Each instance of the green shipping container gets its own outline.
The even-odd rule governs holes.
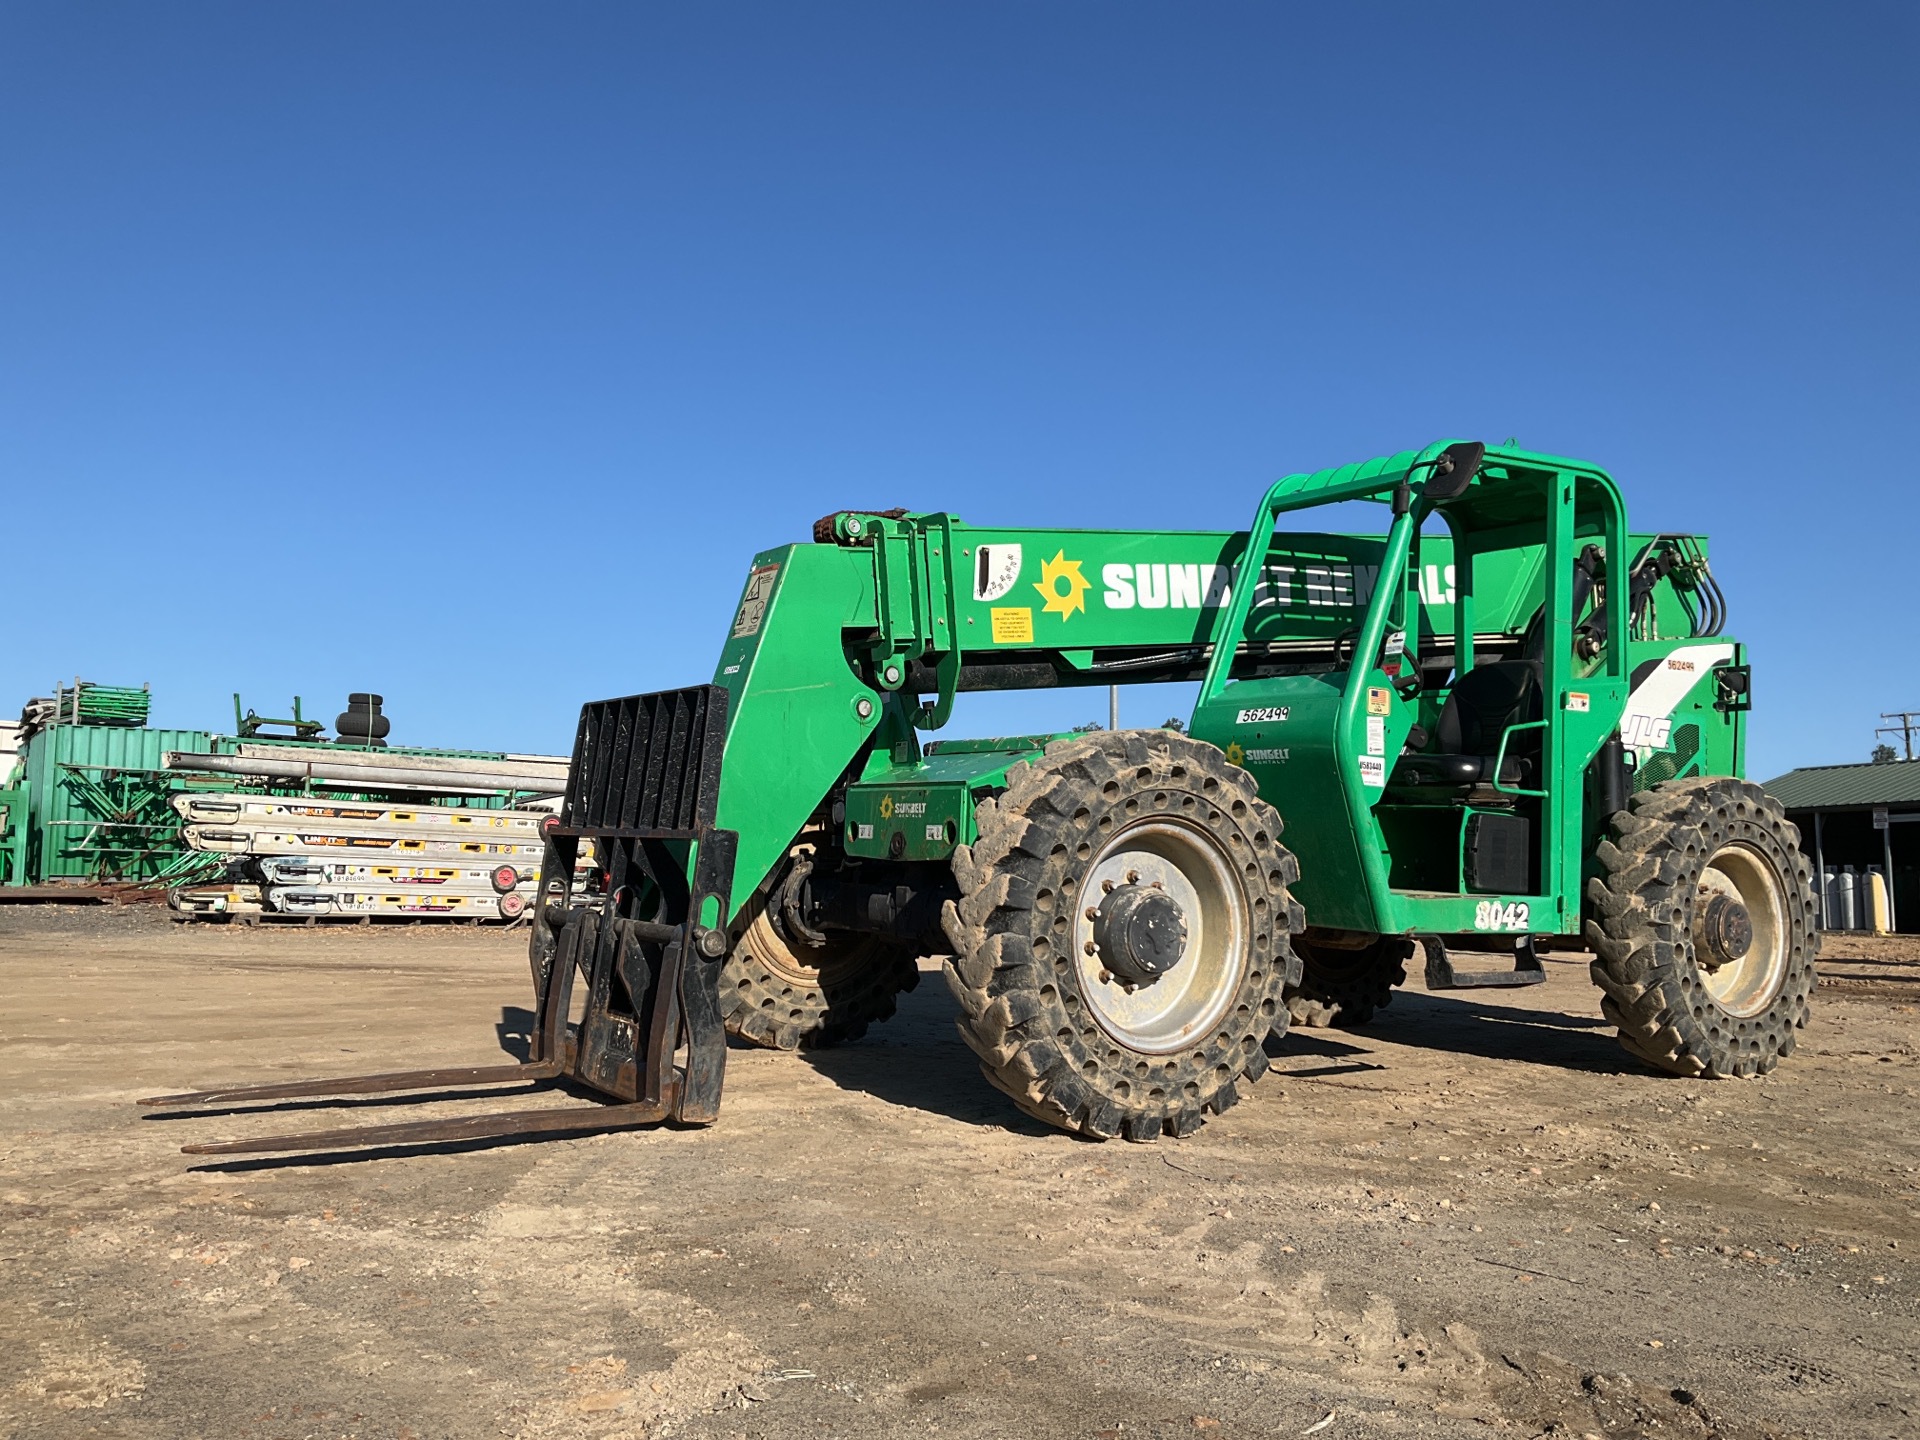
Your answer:
[[[28,837],[28,875],[36,882],[61,881],[107,883],[151,879],[182,856],[178,817],[169,804],[183,777],[160,768],[165,751],[211,752],[214,738],[207,732],[61,724],[34,735],[26,749],[24,786],[30,796],[31,830]]]

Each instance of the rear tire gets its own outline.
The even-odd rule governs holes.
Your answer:
[[[824,1048],[858,1039],[870,1025],[893,1017],[899,993],[915,989],[921,977],[913,950],[873,936],[832,933],[820,946],[788,934],[773,911],[781,888],[777,883],[755,902],[724,964],[720,985],[724,1023],[728,1033],[769,1049]]]
[[[958,1027],[989,1081],[1037,1120],[1091,1137],[1144,1141],[1192,1132],[1209,1113],[1223,1113],[1268,1066],[1263,1041],[1287,1027],[1284,987],[1299,976],[1289,938],[1304,922],[1288,891],[1298,864],[1279,843],[1280,817],[1258,797],[1253,780],[1215,747],[1163,731],[1101,733],[1049,745],[1044,758],[1010,767],[1006,793],[977,807],[978,842],[956,849],[953,865],[963,898],[944,907],[943,922],[956,951],[945,974],[962,1008]]]
[[[1301,983],[1289,991],[1287,1002],[1292,1022],[1306,1027],[1354,1028],[1367,1024],[1378,1011],[1391,1003],[1393,989],[1406,981],[1406,964],[1413,954],[1414,941],[1404,936],[1379,936],[1359,949],[1344,949],[1296,936],[1293,944],[1303,963]]]
[[[1818,944],[1810,869],[1779,803],[1756,785],[1730,778],[1666,782],[1639,793],[1613,820],[1596,853],[1602,874],[1588,883],[1586,938],[1595,955],[1590,974],[1603,993],[1602,1011],[1617,1026],[1621,1045],[1646,1063],[1679,1076],[1715,1078],[1766,1074],[1791,1052],[1808,1020]],[[1746,947],[1725,937],[1745,931]]]

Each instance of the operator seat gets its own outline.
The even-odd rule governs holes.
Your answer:
[[[1428,745],[1420,752],[1401,757],[1391,773],[1391,787],[1412,789],[1459,788],[1491,782],[1502,737],[1511,726],[1542,719],[1543,661],[1535,658],[1478,665],[1458,678],[1443,707]],[[1541,731],[1531,730],[1514,737],[1508,745],[1499,780],[1506,785],[1529,785],[1539,768]]]

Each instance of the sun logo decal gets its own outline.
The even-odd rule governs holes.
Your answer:
[[[1081,571],[1081,560],[1067,560],[1062,549],[1052,559],[1043,562],[1041,579],[1034,586],[1046,600],[1042,613],[1058,613],[1064,620],[1076,611],[1086,613],[1085,592],[1091,587]],[[1063,581],[1066,587],[1064,592],[1059,588]]]
[[[1230,763],[1236,766],[1244,766],[1245,754],[1244,749],[1238,741],[1233,741],[1226,747],[1225,756]]]
[[[879,808],[880,814],[883,819],[890,819],[894,812],[894,804],[893,797],[889,794],[882,797]]]

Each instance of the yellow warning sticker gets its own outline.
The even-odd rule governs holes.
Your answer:
[[[1009,644],[1031,644],[1034,638],[1032,612],[1030,607],[993,607],[991,611],[991,630],[994,643]]]

